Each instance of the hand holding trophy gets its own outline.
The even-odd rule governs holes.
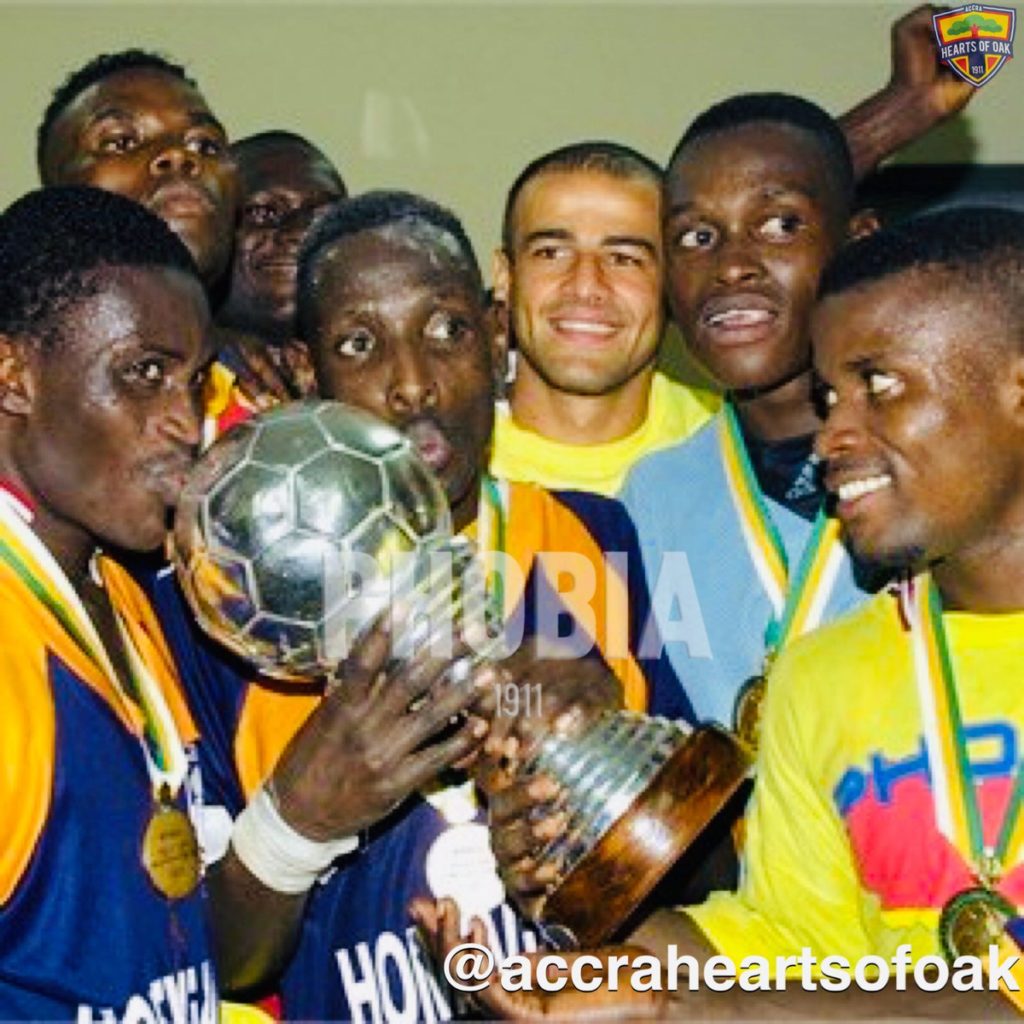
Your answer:
[[[507,679],[544,678],[545,689],[557,695],[561,678],[588,680],[584,665],[574,674],[566,662],[538,661],[531,649],[507,657],[479,562],[469,542],[453,536],[444,494],[402,434],[364,413],[336,403],[308,401],[262,414],[225,435],[200,461],[180,503],[174,536],[175,557],[183,588],[202,626],[215,638],[277,680],[342,680],[338,668],[383,614],[398,607],[403,629],[391,635],[391,662],[432,660],[431,675],[447,686],[397,695],[414,714],[431,702],[469,712],[480,693],[459,694],[486,664],[501,661]],[[603,710],[571,729],[544,729],[515,767],[520,780],[543,775],[557,784],[567,825],[540,854],[561,881],[532,908],[548,940],[557,946],[598,943],[611,936],[742,783],[750,767],[743,751],[727,733],[713,728],[697,729],[631,712]],[[438,651],[448,654],[442,670]]]

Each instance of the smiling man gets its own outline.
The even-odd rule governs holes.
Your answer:
[[[857,553],[906,574],[900,586],[797,645],[779,664],[769,689],[760,772],[748,821],[748,868],[738,896],[718,895],[692,915],[714,945],[730,956],[810,948],[817,955],[891,957],[903,942],[914,954],[983,955],[1024,903],[1024,869],[1019,862],[1019,807],[1012,798],[1024,732],[1024,700],[1019,683],[1024,643],[1024,216],[1005,209],[966,209],[931,215],[852,246],[838,257],[822,282],[822,300],[812,325],[825,417],[817,442],[838,514]]]
[[[598,141],[574,144],[548,153],[531,163],[511,186],[506,203],[501,248],[494,257],[494,296],[507,309],[510,330],[516,340],[516,377],[508,408],[498,410],[492,468],[499,475],[534,481],[548,487],[581,489],[609,495],[616,493],[629,466],[643,454],[682,439],[703,424],[719,403],[715,395],[676,383],[656,370],[655,362],[665,325],[660,210],[661,171],[652,161],[623,145]]]
[[[183,67],[141,50],[127,50],[98,56],[70,75],[54,94],[37,132],[37,158],[42,184],[88,184],[135,199],[162,218],[187,245],[208,289],[220,282],[230,261],[236,206],[236,177],[224,129]]]
[[[296,337],[295,320],[297,263],[300,246],[318,210],[347,195],[345,184],[331,161],[309,141],[293,133],[275,129],[233,142],[230,150],[238,166],[240,190],[239,215],[228,296],[217,314],[220,361],[234,372],[252,407],[259,408],[311,394],[314,386],[306,348]]]
[[[661,244],[661,169],[646,157],[621,144],[597,141],[565,146],[535,159],[517,178],[506,199],[500,250],[496,253],[493,277],[495,299],[507,312],[518,351],[516,378],[507,407],[498,408],[492,469],[498,474],[547,486],[617,494],[630,467],[643,456],[686,439],[720,406],[717,394],[676,383],[656,369],[655,359],[665,323],[660,286],[671,252]],[[937,61],[931,7],[923,4],[896,21],[892,28],[892,74],[886,85],[840,118],[858,180],[885,158],[961,109],[976,90]],[[687,322],[678,323],[688,341]]]
[[[317,212],[348,194],[339,172],[326,155],[306,139],[291,132],[276,130],[263,132],[234,141],[229,148],[239,171],[239,221],[236,233],[230,293],[218,314],[218,323],[253,333],[277,345],[295,336],[296,284],[299,248]]]

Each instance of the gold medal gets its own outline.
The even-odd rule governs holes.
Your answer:
[[[1007,923],[1018,916],[1015,906],[994,888],[1001,875],[1019,862],[1024,784],[1024,767],[1017,765],[1009,802],[997,827],[994,843],[986,843],[985,828],[976,787],[980,782],[972,769],[965,723],[962,717],[953,657],[943,618],[942,597],[933,579],[926,575],[900,581],[900,607],[909,629],[916,684],[922,715],[937,830],[972,866],[975,884],[955,894],[944,906],[938,919],[938,939],[944,954],[952,963],[961,955],[987,960],[991,946],[1003,947],[1009,941],[1005,931]]]
[[[150,880],[158,891],[169,899],[180,899],[190,894],[198,884],[200,877],[200,854],[195,830],[187,815],[170,804],[168,795],[163,793],[144,832],[142,844],[142,861]]]
[[[969,956],[981,959],[987,959],[989,947],[998,943],[1006,922],[1016,916],[1016,909],[1004,896],[989,888],[978,886],[958,892],[944,906],[939,919],[939,935],[944,955],[952,963],[958,956]]]
[[[735,701],[733,715],[733,730],[740,742],[752,752],[756,752],[759,744],[762,706],[765,692],[766,680],[762,674],[750,678],[741,686]]]

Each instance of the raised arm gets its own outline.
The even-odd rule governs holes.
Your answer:
[[[903,147],[923,136],[934,127],[963,109],[977,90],[939,61],[931,16],[941,9],[926,4],[916,8],[896,21],[892,28],[892,73],[887,85],[838,118],[850,148],[857,180],[861,180],[884,159]]]

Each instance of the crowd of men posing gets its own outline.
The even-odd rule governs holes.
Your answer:
[[[740,829],[721,828],[637,923],[631,941],[657,954],[793,957],[955,955],[964,909],[1011,924],[1024,900],[1021,824],[1024,632],[1024,216],[1004,209],[959,209],[884,227],[856,204],[856,182],[881,159],[963,107],[972,89],[938,64],[926,7],[895,24],[892,81],[837,122],[809,100],[771,92],[731,96],[694,118],[664,167],[616,142],[575,142],[532,161],[509,189],[489,291],[464,227],[450,210],[410,192],[374,191],[351,197],[331,160],[300,136],[274,129],[229,145],[223,127],[182,67],[136,49],[93,59],[56,90],[38,131],[40,187],[0,214],[0,1020],[214,1021],[221,999],[265,1000],[287,1020],[413,1021],[468,1016],[623,1018],[858,1013],[988,1017],[1016,1011],[999,993],[921,992],[505,992],[494,984],[469,1004],[446,985],[436,963],[466,935],[509,955],[544,945],[526,913],[560,878],[537,851],[566,826],[558,785],[543,776],[520,782],[515,772],[550,729],[575,729],[618,707],[734,729],[745,701],[763,702],[754,788]],[[402,429],[445,488],[455,529],[518,563],[523,584],[502,593],[503,611],[529,623],[520,649],[452,687],[447,660],[430,651],[397,663],[388,653],[401,621],[377,621],[325,684],[284,687],[260,679],[203,635],[159,556],[178,494],[200,447],[256,411],[311,395],[357,405]],[[686,387],[655,369],[667,309],[712,387]],[[581,611],[545,563],[544,552],[574,552],[593,565],[592,605]],[[552,600],[590,633],[586,656],[566,658],[536,610]],[[543,700],[525,716],[496,714],[504,686],[536,687]]]

